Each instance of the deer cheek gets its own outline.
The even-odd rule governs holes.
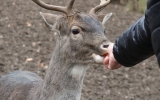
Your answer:
[[[81,34],[74,35],[72,34],[71,36],[73,40],[82,40],[83,39]]]

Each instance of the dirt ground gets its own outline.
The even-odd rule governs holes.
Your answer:
[[[26,70],[34,72],[38,74],[43,77],[44,77],[47,68],[51,57],[52,52],[54,48],[54,42],[53,33],[49,31],[45,26],[38,12],[52,12],[43,9],[34,4],[31,0],[1,0],[0,5],[0,76],[4,75],[14,70]],[[154,56],[131,68],[127,68],[123,67],[117,70],[112,71],[105,69],[101,66],[96,66],[92,67],[87,71],[86,76],[84,82],[82,93],[82,100],[160,100],[160,71],[158,67],[157,62]],[[124,7],[121,6],[114,3],[111,3],[102,13],[106,13],[113,12],[113,17],[107,22],[106,27],[107,32],[106,36],[113,42],[119,35],[133,23],[140,18],[143,14],[132,12],[127,12]],[[74,9],[78,11],[89,11],[93,7],[99,3],[99,0],[77,0],[74,5]],[[65,3],[70,0],[43,0],[47,3],[50,3],[60,5],[66,5]],[[51,13],[56,13],[55,11]]]

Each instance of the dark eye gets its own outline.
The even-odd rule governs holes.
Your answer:
[[[81,32],[77,29],[72,29],[72,33],[75,35],[80,33]]]

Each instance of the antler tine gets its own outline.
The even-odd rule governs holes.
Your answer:
[[[66,7],[58,6],[54,5],[50,5],[45,3],[40,0],[31,0],[33,1],[38,5],[46,9],[56,11],[62,12],[68,15],[72,12],[72,7],[75,0],[71,0],[68,6]]]
[[[104,0],[101,0],[101,3],[97,6],[91,9],[90,14],[95,14],[106,7],[110,2],[112,0],[106,0],[108,1]]]
[[[72,11],[72,8],[75,0],[71,0],[68,6],[67,5],[67,9],[69,12]]]

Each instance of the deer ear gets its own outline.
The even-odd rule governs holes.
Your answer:
[[[103,22],[102,23],[103,26],[106,22],[107,22],[110,17],[111,19],[112,13],[108,13],[110,14],[103,15],[99,15],[98,17],[99,21]]]
[[[47,27],[49,27],[51,30],[54,29],[54,24],[56,20],[57,17],[58,16],[50,13],[44,13],[40,12],[40,14],[42,17]]]

